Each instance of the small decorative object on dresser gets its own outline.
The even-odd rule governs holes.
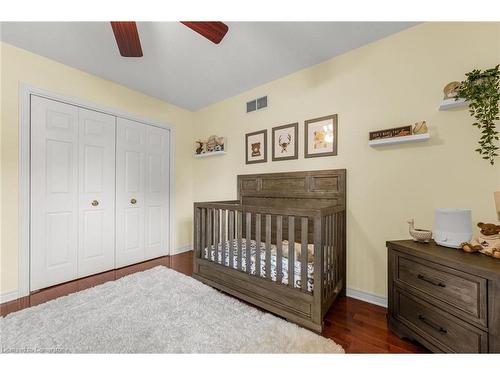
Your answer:
[[[434,239],[438,245],[454,248],[461,248],[461,244],[464,242],[469,242],[472,238],[472,228],[471,209],[440,208],[435,209],[434,234]]]
[[[333,156],[337,155],[337,135],[338,131],[337,120],[338,115],[332,115],[305,121],[305,148],[304,157],[307,158],[327,156]]]
[[[465,242],[461,244],[461,249],[468,253],[481,252],[481,253],[494,258],[500,259],[500,225],[489,223],[483,223],[481,222],[476,225],[480,228],[480,236],[470,242]]]
[[[427,243],[431,240],[432,236],[432,231],[423,229],[416,229],[414,226],[414,219],[410,219],[406,221],[409,225],[409,234],[413,237],[414,241],[420,242]]]
[[[500,353],[500,262],[489,257],[466,253],[438,246],[432,241],[427,245],[408,240],[387,242],[388,252],[388,294],[389,298],[388,317],[390,329],[399,336],[416,340],[433,352],[460,353]]]

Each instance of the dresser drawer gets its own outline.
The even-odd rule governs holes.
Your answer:
[[[431,298],[430,302],[434,302],[445,310],[449,310],[446,305],[450,306],[455,310],[453,312],[469,321],[477,323],[481,326],[487,327],[487,292],[487,280],[477,276],[472,275],[447,267],[421,259],[413,258],[409,256],[398,254],[396,259],[394,279],[399,285],[408,286],[423,294],[422,297],[426,296]]]
[[[445,352],[468,353],[480,353],[488,351],[488,338],[487,333],[477,328],[462,321],[450,314],[407,292],[405,292],[398,288],[394,289],[394,318],[398,320],[435,347]]]

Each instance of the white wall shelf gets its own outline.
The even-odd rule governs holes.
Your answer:
[[[199,154],[194,154],[195,158],[202,158],[214,156],[220,155],[224,155],[227,153],[224,151],[217,151],[215,152],[210,152]]]
[[[456,100],[453,98],[449,99],[446,99],[441,102],[438,108],[439,111],[441,111],[458,108],[462,108],[467,106],[467,101],[466,103],[465,99],[459,98],[461,99]]]
[[[420,134],[404,136],[388,138],[378,139],[369,141],[369,145],[373,147],[403,143],[418,142],[425,141],[431,138],[429,132],[424,134]]]

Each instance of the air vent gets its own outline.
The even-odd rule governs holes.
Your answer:
[[[257,109],[261,109],[267,107],[267,96],[263,96],[265,97],[258,98],[257,101]]]
[[[246,103],[246,111],[247,113],[266,108],[268,104],[267,96],[265,96],[253,100]]]
[[[252,101],[247,102],[247,113],[251,112],[256,110],[257,104],[256,100],[252,100]]]

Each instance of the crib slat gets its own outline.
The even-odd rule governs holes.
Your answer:
[[[251,272],[251,213],[247,211],[246,216],[246,271],[249,275]]]
[[[207,255],[207,259],[211,261],[212,241],[213,232],[212,231],[212,226],[213,210],[211,209],[207,209],[207,249],[208,247]]]
[[[235,265],[234,260],[234,239],[235,235],[234,230],[234,222],[235,212],[231,210],[229,211],[228,212],[228,243],[229,261],[228,263],[229,267],[234,268]]]
[[[324,252],[323,256],[324,260],[323,265],[323,277],[324,281],[323,288],[323,294],[326,298],[328,295],[328,264],[329,266],[328,259],[328,255],[329,237],[328,239],[329,231],[328,227],[329,223],[329,215],[328,215],[324,217]]]
[[[265,238],[266,244],[265,249],[266,247],[265,262],[265,268],[266,278],[271,281],[271,223],[272,225],[271,219],[271,215],[267,214],[269,215],[266,215],[266,234]]]
[[[237,269],[242,270],[243,270],[242,263],[242,215],[242,211],[237,211],[237,239],[238,237],[237,244]]]
[[[202,207],[201,212],[201,247],[201,251],[200,258],[206,258],[205,255],[205,249],[207,248],[206,241],[206,221],[205,217],[206,213],[206,209]]]
[[[335,214],[334,217],[335,217],[334,224],[334,247],[333,245],[334,267],[333,279],[334,281],[332,287],[333,288],[338,281],[339,279],[339,226],[340,222],[338,214]]]
[[[219,248],[218,250],[219,245],[220,225],[220,213],[219,209],[215,209],[214,212],[214,235],[215,261],[220,264],[220,257]]]
[[[295,237],[294,239],[295,231],[295,216],[288,216],[288,239],[289,243],[288,250],[288,286],[294,288],[295,288],[295,274],[294,276],[295,268]]]
[[[256,221],[255,225],[256,231],[255,230],[256,252],[256,258],[255,275],[260,277],[261,275],[261,214],[256,214]]]
[[[277,248],[276,257],[276,283],[281,284],[282,282],[282,257],[283,251],[282,246],[283,248],[282,231],[282,216],[277,216],[276,219],[276,244]]]
[[[331,289],[333,290],[335,286],[337,279],[338,266],[337,259],[337,240],[338,234],[337,229],[338,229],[337,225],[338,223],[337,216],[335,213],[332,217],[331,232],[332,232],[331,239],[331,266],[332,264],[331,271]]]
[[[326,251],[327,263],[327,267],[325,270],[327,284],[325,290],[326,288],[327,298],[330,294],[331,286],[331,268],[332,264],[331,254],[331,250],[332,244],[331,246],[332,232],[332,216],[328,214],[327,219],[327,224],[326,228],[327,232],[326,239],[327,239],[326,244],[327,244]]]
[[[221,264],[225,266],[227,255],[227,240],[226,242],[227,236],[226,219],[226,215],[227,211],[223,209],[220,211],[221,219]]]
[[[307,291],[307,280],[308,258],[308,218],[302,218],[301,227],[301,291]]]

